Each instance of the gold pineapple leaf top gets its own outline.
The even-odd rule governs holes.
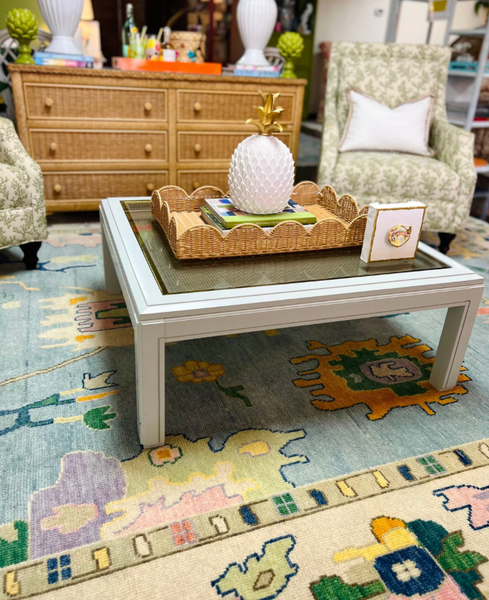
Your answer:
[[[263,106],[257,106],[253,107],[259,112],[259,120],[249,119],[245,122],[254,124],[258,128],[260,135],[270,136],[275,131],[282,132],[283,129],[281,124],[275,121],[285,109],[279,107],[275,107],[275,103],[280,93],[264,95],[261,91],[259,92],[263,102]]]

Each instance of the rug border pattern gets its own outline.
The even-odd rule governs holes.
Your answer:
[[[0,572],[2,582],[0,597],[19,600],[95,578],[161,558],[282,522],[395,491],[421,485],[435,478],[440,479],[462,472],[489,466],[489,438],[418,456],[300,487],[259,500],[231,506],[185,519],[181,522],[167,524],[109,540],[102,541],[4,568]],[[61,556],[70,555],[70,577],[52,583],[48,583],[48,574],[55,560],[60,561]],[[187,522],[187,532],[191,534],[183,537],[177,533],[183,521]]]

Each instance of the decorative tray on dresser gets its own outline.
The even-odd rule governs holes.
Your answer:
[[[116,196],[145,196],[166,185],[176,185],[189,191],[208,185],[226,189],[229,164],[234,149],[243,139],[255,132],[253,126],[244,124],[254,105],[260,103],[259,90],[280,92],[284,130],[278,137],[297,155],[305,81],[300,79],[278,79],[108,70],[96,70],[14,64],[9,66],[11,76],[19,135],[28,152],[40,165],[44,174],[46,206],[49,211],[86,210],[97,209],[101,199]]]
[[[234,227],[224,234],[215,227],[204,223],[200,216],[200,208],[207,198],[223,198],[227,196],[220,190],[210,186],[199,188],[189,195],[181,188],[174,186],[167,186],[152,193],[152,214],[163,230],[174,254],[179,259],[203,259],[309,251],[362,245],[366,229],[368,207],[364,207],[360,210],[352,197],[347,194],[338,199],[333,187],[327,186],[321,189],[313,182],[301,182],[292,190],[292,199],[317,217],[317,223],[307,228],[297,222],[285,221],[267,231],[257,225],[243,224]]]

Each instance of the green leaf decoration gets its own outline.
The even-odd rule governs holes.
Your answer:
[[[345,583],[338,576],[332,577],[325,577],[317,583],[311,585],[311,589],[314,596],[315,600],[359,600],[366,599],[385,592],[386,590],[381,581],[372,582],[362,585],[349,585]]]
[[[30,409],[44,408],[46,407],[59,405],[59,394],[54,394],[49,397],[42,400],[31,403],[26,406]]]
[[[444,527],[432,521],[417,520],[407,524],[409,529],[415,534],[418,539],[430,552],[435,558],[441,567],[455,579],[463,591],[470,600],[482,600],[483,596],[475,585],[483,580],[478,570],[479,565],[486,562],[487,558],[477,552],[470,551],[460,552],[458,548],[464,545],[464,540],[461,532],[449,533]]]
[[[477,552],[467,551],[460,553],[458,547],[463,546],[464,542],[461,532],[454,532],[443,540],[443,553],[438,557],[438,561],[443,568],[447,571],[452,571],[456,570],[461,571],[467,571],[472,569],[482,563],[487,561],[486,558]]]
[[[477,589],[476,584],[481,583],[482,579],[478,571],[474,570],[475,571],[463,572],[452,572],[451,575],[456,582],[459,586],[464,594],[471,600],[484,600],[484,597],[481,592]]]
[[[107,421],[116,418],[117,414],[115,413],[106,413],[112,407],[108,406],[102,406],[90,410],[86,412],[83,416],[83,423],[89,428],[93,430],[101,430],[110,429],[110,425],[107,424]]]
[[[251,407],[252,404],[248,397],[240,393],[240,392],[244,390],[244,386],[241,385],[229,387],[228,388],[221,386],[217,380],[215,382],[220,391],[221,391],[231,398],[241,399],[247,407]]]
[[[0,568],[26,561],[28,558],[28,524],[24,521],[18,520],[13,523],[2,527],[0,531]],[[2,532],[5,536],[5,527],[13,528],[10,537],[14,538],[16,533],[17,538],[10,541],[2,538]]]
[[[444,527],[433,521],[426,521],[419,519],[406,524],[411,532],[412,531],[424,547],[426,547],[433,556],[438,556],[443,550],[443,539],[448,536],[449,532]]]

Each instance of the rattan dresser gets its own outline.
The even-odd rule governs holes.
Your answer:
[[[96,210],[102,198],[113,196],[142,196],[171,183],[190,191],[203,185],[212,185],[227,190],[227,175],[231,156],[237,143],[254,132],[255,127],[245,124],[246,118],[255,117],[253,106],[262,103],[257,90],[281,93],[280,104],[284,109],[282,121],[285,130],[279,136],[297,156],[305,80],[267,79],[221,76],[205,76],[108,70],[101,71],[37,66],[10,65],[19,136],[25,147],[43,169],[47,209],[51,211]]]

